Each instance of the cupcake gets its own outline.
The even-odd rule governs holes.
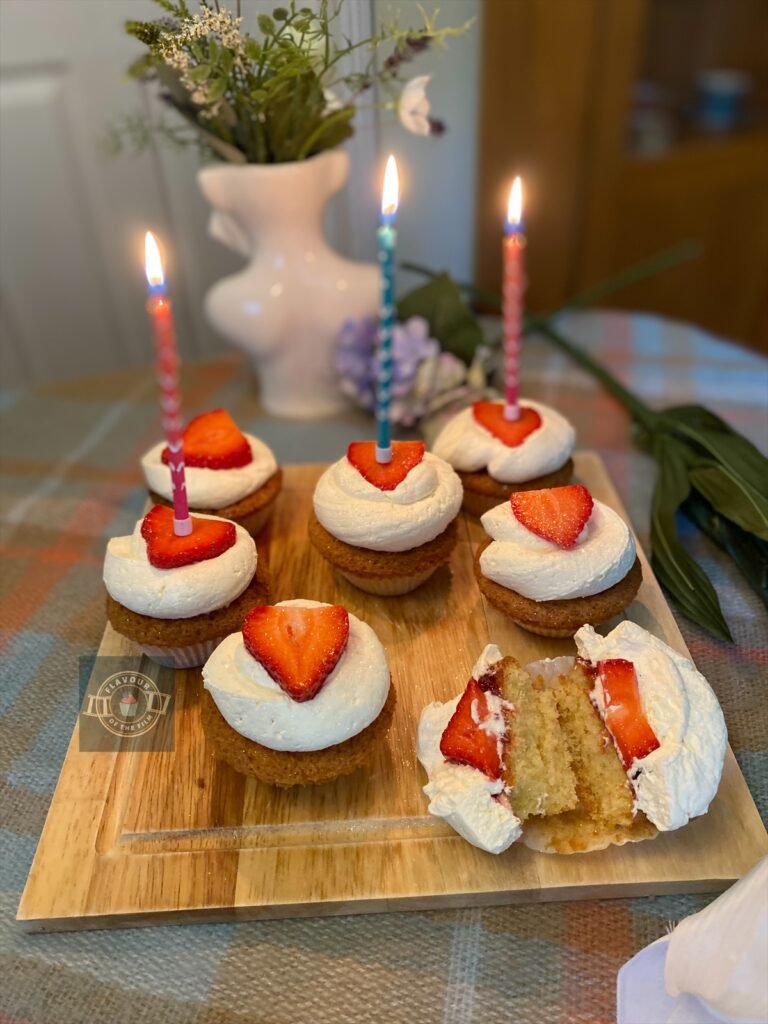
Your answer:
[[[575,432],[569,422],[553,409],[539,402],[525,400],[520,406],[520,417],[513,422],[503,417],[503,401],[478,401],[452,418],[439,434],[433,446],[434,453],[451,464],[460,476],[464,490],[464,509],[479,516],[508,498],[515,491],[545,488],[568,484],[573,474],[572,453],[575,441]]]
[[[543,636],[569,637],[583,624],[598,625],[623,611],[634,600],[643,578],[631,530],[616,512],[597,500],[581,484],[514,494],[509,501],[485,513],[480,520],[490,539],[478,548],[474,571],[480,588],[487,600],[523,628]]]
[[[191,420],[183,434],[183,450],[185,462],[185,479],[190,510],[223,518],[235,522],[254,536],[265,526],[273,510],[275,500],[281,489],[282,473],[270,448],[252,434],[242,434],[228,412],[221,408],[202,414]],[[140,460],[151,500],[162,505],[172,505],[172,492],[168,448],[162,441],[149,450]]]
[[[245,616],[241,631],[228,636],[207,661],[203,669],[204,688],[203,724],[206,737],[215,755],[241,773],[281,787],[324,783],[352,772],[369,762],[390,727],[395,701],[385,652],[373,629],[341,607],[304,600],[293,600],[253,609]]]
[[[717,792],[723,768],[727,739],[723,715],[712,689],[690,661],[635,624],[625,620],[604,639],[587,625],[575,634],[579,657],[539,661],[524,668],[491,645],[483,652],[464,693],[446,703],[433,703],[423,710],[418,731],[417,754],[430,779],[425,787],[430,812],[447,820],[456,831],[475,846],[492,853],[501,853],[519,839],[527,846],[546,853],[581,853],[654,837],[659,832],[676,830],[706,811]]]
[[[314,512],[309,523],[309,537],[314,546],[342,576],[361,590],[383,596],[404,595],[427,581],[440,565],[447,563],[457,540],[456,518],[460,510],[462,498],[461,482],[450,466],[437,456],[427,453],[422,442],[392,442],[392,461],[384,465],[376,461],[375,442],[351,443],[346,456],[330,466],[318,481],[313,498]]]
[[[240,625],[247,610],[268,600],[266,572],[251,536],[241,526],[215,517],[192,515],[192,532],[189,536],[176,536],[173,531],[173,509],[158,504],[138,523],[130,536],[112,538],[108,543],[104,566],[108,621],[118,633],[138,643],[149,657],[164,665],[183,669],[202,665],[217,644]]]

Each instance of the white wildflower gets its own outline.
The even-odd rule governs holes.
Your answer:
[[[423,75],[411,79],[403,88],[398,104],[398,117],[405,128],[412,133],[420,135],[430,135],[429,113],[430,109],[430,104],[426,94],[426,88],[431,76]]]

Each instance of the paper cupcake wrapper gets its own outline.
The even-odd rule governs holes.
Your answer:
[[[223,637],[191,645],[177,647],[141,645],[143,652],[154,661],[165,667],[180,669],[188,669],[198,667],[203,665],[223,639]]]

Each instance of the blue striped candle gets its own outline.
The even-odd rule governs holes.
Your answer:
[[[382,198],[380,225],[377,235],[381,282],[378,345],[378,366],[376,402],[377,436],[376,458],[379,463],[389,463],[392,459],[390,412],[392,383],[392,349],[395,320],[394,274],[396,233],[394,226],[398,203],[399,186],[397,168],[394,158],[391,154],[387,161]]]

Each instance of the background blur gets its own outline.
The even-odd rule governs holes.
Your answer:
[[[337,247],[359,258],[373,258],[376,195],[383,153],[395,151],[404,174],[399,256],[498,288],[500,230],[510,177],[520,171],[526,181],[531,309],[555,308],[573,294],[672,244],[690,239],[700,243],[700,257],[610,298],[610,304],[681,317],[737,341],[768,351],[768,3],[764,0],[442,0],[438,5],[442,24],[477,18],[470,33],[420,60],[413,73],[433,75],[429,90],[433,114],[447,122],[447,135],[425,139],[407,135],[391,114],[363,114],[351,145],[351,183],[330,212],[328,230]],[[225,347],[205,323],[201,304],[207,288],[242,262],[206,235],[208,211],[196,187],[197,154],[158,146],[139,156],[103,157],[98,142],[110,121],[154,101],[122,73],[141,47],[121,29],[124,19],[158,16],[150,0],[0,0],[0,374],[4,387],[147,363],[152,353],[145,323],[141,238],[150,226],[165,239],[183,354],[193,359]],[[354,38],[391,10],[406,23],[415,0],[346,0],[341,29]],[[274,0],[242,0],[247,23]]]

